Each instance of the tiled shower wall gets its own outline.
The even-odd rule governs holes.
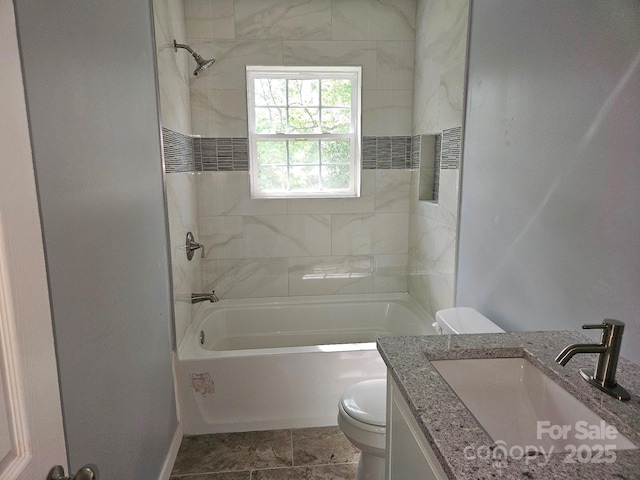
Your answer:
[[[461,136],[458,126],[462,125],[468,16],[468,0],[418,0],[415,51],[413,122],[413,135],[443,133],[443,143],[448,135]],[[443,162],[439,178],[438,203],[418,200],[419,175],[417,171],[412,172],[410,202],[409,261],[409,292],[431,313],[454,305],[455,267],[457,228],[459,170],[456,163],[451,163],[446,159],[460,156],[460,151],[446,153],[443,146]],[[459,141],[450,143],[460,145]]]
[[[364,137],[362,196],[357,199],[328,199],[252,200],[249,195],[246,138],[192,138],[163,128],[166,167],[169,172],[204,172],[196,177],[199,198],[198,211],[212,214],[199,216],[200,241],[206,245],[205,275],[212,275],[204,281],[226,298],[242,297],[407,291],[408,181],[413,158],[419,158],[419,153],[413,156],[412,147],[420,143],[409,137]],[[207,172],[214,167],[217,173],[212,175]]]
[[[201,218],[199,229],[206,240],[205,257],[219,261],[209,271],[224,273],[209,279],[228,297],[307,295],[323,293],[358,293],[406,291],[407,259],[399,256],[385,258],[384,253],[400,252],[405,238],[395,230],[385,231],[385,226],[392,220],[399,221],[400,215],[381,215],[385,213],[404,212],[408,190],[388,182],[393,178],[402,179],[407,168],[417,169],[416,159],[420,158],[420,137],[364,137],[363,183],[368,185],[373,178],[373,197],[367,200],[368,192],[364,190],[361,199],[251,200],[247,186],[247,140],[242,138],[194,138],[163,128],[166,167],[168,172],[193,172],[216,171],[216,185],[207,184],[200,188],[198,211],[211,211],[214,215]],[[458,169],[460,155],[461,127],[443,130],[438,167],[444,170]],[[369,214],[372,218],[358,228],[350,225],[339,226],[341,217],[332,214],[344,212]],[[352,217],[349,222],[361,222],[362,218]],[[316,215],[317,226],[309,215]],[[291,257],[306,257],[294,261]],[[232,275],[224,277],[228,270]],[[267,226],[261,229],[254,225]]]
[[[245,65],[363,65],[363,164],[367,167],[363,172],[361,197],[356,199],[294,199],[254,200],[250,198],[248,173],[239,159],[231,162],[202,148],[202,173],[197,176],[199,240],[207,246],[202,272],[202,288],[214,289],[222,298],[407,291],[408,238],[414,45],[416,0],[404,0],[386,4],[375,1],[331,1],[267,0],[205,1],[185,0],[185,11],[188,43],[205,58],[216,58],[216,63],[204,76],[190,78],[192,133],[204,137],[195,141],[207,147],[234,139],[234,154],[238,140],[247,138]]]
[[[171,131],[180,132],[175,135],[190,144],[190,138],[184,134],[191,134],[191,119],[189,85],[189,75],[192,69],[190,62],[194,62],[185,51],[181,51],[182,55],[175,54],[173,47],[173,38],[185,38],[186,32],[183,0],[154,0],[154,24],[156,39],[161,118],[163,127]],[[165,179],[171,253],[176,340],[180,341],[192,317],[192,306],[189,299],[190,293],[200,289],[200,271],[198,262],[188,262],[185,253],[185,239],[187,231],[192,231],[198,239],[196,186],[194,176],[190,174],[166,174]],[[167,142],[164,142],[165,158],[165,172],[167,169]],[[173,145],[174,150],[183,151],[183,145]]]
[[[185,25],[181,30],[175,14],[163,20],[158,45],[163,127],[188,136],[196,152],[189,165],[167,161],[167,172],[202,172],[166,174],[174,266],[178,341],[191,316],[186,315],[188,292],[213,288],[223,297],[239,297],[409,290],[429,311],[452,303],[458,170],[443,171],[439,205],[417,202],[417,149],[413,148],[418,134],[433,133],[461,125],[467,4],[466,0],[397,0],[389,3],[372,0],[184,0]],[[362,198],[354,199],[251,200],[242,144],[247,136],[245,76],[244,67],[248,65],[363,65],[363,165]],[[186,52],[173,53],[172,40],[189,44],[205,58],[216,58],[216,64],[198,79],[190,74],[194,63]],[[183,242],[187,228],[206,246],[206,259],[185,263]],[[189,84],[188,109],[179,90]],[[183,2],[157,0],[153,3],[175,7]],[[404,159],[397,154],[400,143],[404,142]],[[392,154],[383,155],[392,141]],[[189,110],[188,122],[182,121]]]

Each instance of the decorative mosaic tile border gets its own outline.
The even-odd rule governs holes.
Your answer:
[[[414,147],[414,137],[408,136],[373,136],[369,137],[365,136],[362,143],[362,169],[408,169],[412,168],[412,154]]]
[[[165,170],[166,173],[177,173],[198,171],[194,160],[193,149],[193,138],[171,130],[164,128],[162,130]]]
[[[248,138],[208,137],[194,137],[163,128],[163,135],[165,162],[165,172],[172,173],[210,171],[249,171]],[[362,146],[362,169],[415,169],[419,168],[420,148],[420,135],[414,136],[364,136]],[[461,127],[451,128],[442,132],[442,142],[436,145],[436,158],[440,160],[440,167],[435,169],[437,173],[441,169],[455,169],[459,167],[461,148]],[[433,187],[437,189],[437,177]]]
[[[440,169],[455,169],[459,168],[461,153],[461,126],[450,129],[443,130],[442,137],[441,160]]]
[[[196,165],[201,167],[198,171],[248,171],[249,167],[248,160],[248,143],[247,138],[218,138],[204,137],[202,138],[194,137],[194,149],[193,154],[196,161]]]
[[[418,169],[420,165],[421,141],[421,135],[414,135],[411,140],[412,141],[411,160],[410,158],[411,164],[411,169]]]
[[[441,161],[442,143],[443,135],[435,135],[434,156],[434,169],[433,176],[432,199],[435,202],[437,202],[439,197],[439,185],[440,175]]]
[[[165,172],[170,173],[213,171],[248,171],[249,167],[248,150],[248,138],[204,137],[193,137],[163,128],[163,135],[165,162]],[[362,169],[406,169],[417,168],[419,163],[419,136],[364,136],[363,140]]]

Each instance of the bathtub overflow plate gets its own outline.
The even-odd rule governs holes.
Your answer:
[[[200,344],[203,345],[204,345],[205,339],[205,335],[204,331],[200,331],[199,338]]]

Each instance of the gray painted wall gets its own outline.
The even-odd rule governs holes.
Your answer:
[[[51,3],[45,0],[16,0],[16,8],[44,236],[70,466],[73,471],[90,462],[98,464],[103,478],[157,479],[177,425],[172,373],[170,333],[171,301],[157,103],[151,9],[149,2],[81,0]]]
[[[583,1],[485,0],[473,2],[471,24],[458,269],[457,304],[474,306],[508,330],[534,330],[579,329],[584,323],[600,323],[605,316],[627,322],[622,355],[640,364],[640,55],[640,9],[637,0]],[[595,340],[599,333],[589,333]]]

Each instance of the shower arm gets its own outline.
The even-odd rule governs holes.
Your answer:
[[[185,44],[178,44],[176,40],[174,38],[173,44],[174,42],[174,51],[177,52],[179,47],[187,50],[192,56],[203,58],[195,52],[192,48]]]

